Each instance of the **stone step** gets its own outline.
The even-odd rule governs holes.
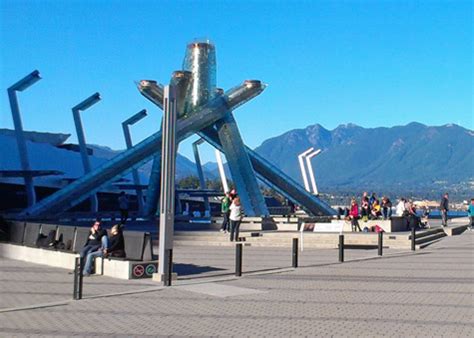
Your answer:
[[[425,236],[424,236],[420,238],[416,237],[415,244],[417,245],[426,244],[425,246],[429,245],[432,242],[439,239],[444,237],[447,236],[443,231],[439,232],[433,233],[432,234]]]
[[[301,232],[295,231],[240,231],[240,237],[244,238],[247,245],[262,247],[292,247],[292,238],[298,238],[301,242]],[[179,231],[175,232],[175,243],[177,242],[181,245],[224,246],[235,245],[229,241],[229,234],[224,234],[213,230],[215,231]],[[305,247],[334,248],[338,246],[339,238],[339,233],[333,233],[311,232],[303,232],[303,242]],[[376,246],[378,243],[378,235],[375,233],[345,232],[345,244],[349,245],[364,246]],[[384,246],[394,248],[407,249],[411,248],[411,232],[404,232],[402,233],[388,233],[384,234]],[[424,247],[446,235],[441,227],[417,232],[416,248]],[[257,234],[259,236],[251,236]]]
[[[445,232],[447,236],[451,236],[458,235],[462,233],[467,230],[468,226],[468,224],[462,224],[460,225],[455,225],[444,228],[441,228],[443,232]]]
[[[437,234],[441,233],[444,234],[444,231],[440,228],[433,228],[431,229],[424,229],[421,231],[417,231],[416,233],[416,237],[417,239],[420,238],[432,236],[433,234]],[[411,231],[408,236],[408,239],[412,240],[411,239]]]

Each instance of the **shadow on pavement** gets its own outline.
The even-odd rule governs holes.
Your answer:
[[[209,266],[202,266],[191,264],[174,263],[173,266],[173,272],[177,273],[179,277],[180,276],[196,275],[215,271],[222,271],[227,269],[213,267]]]

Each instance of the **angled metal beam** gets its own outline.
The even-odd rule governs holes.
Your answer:
[[[227,180],[222,160],[221,151],[217,149],[215,151],[215,155],[217,163],[219,174],[219,175],[221,179],[222,189],[223,187],[223,192],[226,193],[230,191],[229,187],[228,186]]]
[[[245,147],[254,168],[260,179],[271,187],[296,204],[301,205],[305,210],[314,215],[334,215],[337,213],[328,204],[304,189],[300,184],[279,169],[250,148]],[[217,149],[222,149],[218,135],[214,128],[204,128],[201,132],[197,133],[206,140],[206,141]]]
[[[81,111],[84,111],[101,100],[100,94],[97,92],[72,108],[72,111],[76,130],[80,151],[81,156],[83,164],[84,171],[85,175],[91,171],[91,167],[89,157],[87,151],[85,136],[81,119],[80,114]],[[91,197],[91,212],[98,212],[98,201],[97,197],[94,193]]]
[[[136,145],[132,148],[120,154],[69,185],[39,202],[35,205],[23,211],[19,216],[32,218],[44,215],[52,215],[57,214],[72,207],[100,189],[105,185],[133,169],[138,167],[148,160],[160,150],[161,144],[161,132],[157,132]],[[244,83],[243,85],[231,89],[223,96],[217,97],[203,107],[187,118],[178,120],[177,127],[177,136],[178,142],[186,138],[200,130],[215,123],[216,121],[224,116],[226,112],[232,109],[243,101],[247,101],[261,93],[264,89],[260,87],[247,88]]]
[[[140,120],[147,116],[147,110],[143,109],[131,117],[126,120],[122,122],[122,127],[126,144],[127,149],[132,148],[132,141],[129,126],[135,124]],[[144,205],[142,189],[140,187],[140,180],[137,168],[132,170],[133,182],[137,186],[136,193],[138,204],[139,214],[142,215],[144,211]]]
[[[243,142],[234,119],[230,112],[216,124],[223,146],[223,151],[226,155],[229,167],[239,195],[247,215],[252,216],[267,216],[269,213],[262,194],[260,190],[251,164],[245,151]],[[147,82],[142,84],[139,88],[142,94],[160,107],[162,107],[162,89],[154,82]],[[157,190],[151,188],[157,180],[158,175],[152,171],[150,178],[150,184],[147,195],[147,214],[149,205],[157,198]],[[236,93],[255,87],[262,88],[266,87],[259,81],[247,80]],[[247,102],[243,101],[238,103],[235,108]],[[216,89],[216,96],[220,92]]]
[[[237,192],[241,199],[243,207],[247,215],[252,216],[269,216],[269,212],[257,181],[256,176],[237,125],[233,115],[229,111],[223,118],[216,123],[216,129],[231,173],[232,179],[237,189]]]
[[[160,196],[161,184],[161,155],[155,155],[153,158],[153,162],[148,183],[148,188],[146,197],[145,214],[146,217],[152,217],[156,214],[158,202]],[[191,72],[178,70],[174,72],[171,76],[170,84],[176,86],[178,95],[177,102],[178,119],[185,117],[188,109],[186,102],[186,95],[192,83],[192,76]],[[163,86],[153,81],[144,80],[139,83],[138,88],[143,95],[148,92],[156,94],[160,97],[160,108],[163,108]]]
[[[264,203],[263,197],[256,183],[252,188],[245,186],[245,184],[252,184],[252,178],[245,180],[237,180],[237,189],[242,198],[242,201],[248,215],[267,215],[266,206]],[[154,163],[150,177],[149,187],[147,193],[146,215],[151,216],[155,214],[156,210],[153,210],[159,195],[159,189],[156,188],[159,186],[159,166]],[[231,96],[227,96],[231,103],[232,109],[240,106],[252,98],[252,96],[237,102],[234,98],[247,96],[245,93],[253,88],[259,88],[264,91],[265,86],[259,81],[245,81],[242,85],[232,89],[233,93]],[[154,81],[141,81],[139,87],[141,93],[160,108],[162,108],[162,104],[163,92],[161,87]],[[196,109],[192,103],[186,102],[183,106],[185,113],[190,116],[194,114]],[[182,86],[187,87],[189,92],[189,86],[196,83],[190,81],[182,81]],[[254,200],[262,201],[254,207],[251,201],[251,195]],[[216,89],[214,97],[218,97],[222,91]],[[205,77],[201,78],[205,82],[209,79]],[[247,171],[248,176],[254,176]],[[154,161],[157,162],[157,156]],[[191,112],[188,114],[188,110]]]
[[[298,183],[264,158],[248,147],[246,149],[254,169],[261,179],[284,196],[295,203],[302,206],[310,213],[314,215],[334,215],[337,213],[328,204],[308,192]],[[223,149],[215,128],[208,127],[197,133],[209,143],[221,152]],[[154,82],[147,90],[140,90],[144,96],[159,107],[162,108],[162,92]]]
[[[200,158],[198,147],[201,144],[205,141],[201,138],[192,143],[192,145],[193,151],[199,180],[200,182],[200,188],[202,189],[206,189],[206,186]],[[209,203],[209,200],[207,196],[203,196],[205,210],[205,214],[206,212],[210,215],[211,211]]]
[[[38,69],[31,73],[14,84],[7,89],[14,124],[17,143],[21,165],[22,170],[25,172],[31,171],[26,143],[23,128],[20,110],[16,93],[18,91],[22,91],[29,87],[41,79]],[[25,175],[24,178],[28,206],[33,206],[36,202],[36,196],[34,187],[33,178],[31,175]]]
[[[145,213],[145,217],[152,217],[156,214],[158,202],[160,194],[161,174],[161,154],[156,154],[153,159],[152,168],[150,174],[146,200]],[[192,84],[192,73],[187,71],[174,71],[171,77],[170,84],[176,86],[178,95],[177,100],[177,107],[178,119],[186,116],[189,109],[185,99],[190,87]],[[139,83],[138,87],[141,93],[145,96],[153,94],[155,98],[160,102],[156,104],[161,108],[163,108],[163,86],[153,81],[144,80]]]

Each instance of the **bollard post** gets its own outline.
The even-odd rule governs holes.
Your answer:
[[[383,232],[379,232],[378,235],[378,255],[381,256],[383,255]]]
[[[242,243],[237,243],[236,246],[236,261],[235,274],[238,278],[239,277],[242,275],[242,247],[243,247]]]
[[[83,278],[82,271],[83,261],[81,257],[76,257],[75,261],[74,272],[74,283],[73,298],[74,300],[78,300],[82,299],[82,288]]]
[[[340,235],[339,236],[339,262],[344,262],[344,235],[342,234]]]
[[[169,249],[168,252],[168,260],[169,258],[168,266],[167,281],[165,282],[165,286],[171,286],[172,284],[172,273],[173,269],[172,264],[172,249]]]
[[[416,234],[415,229],[416,231],[415,227],[413,227],[411,233],[411,250],[414,251],[415,251],[416,248],[415,247]]]
[[[75,258],[74,271],[74,275],[73,280],[74,284],[73,293],[73,299],[76,300],[78,299],[78,276],[79,270],[78,268],[80,264],[79,260],[81,259],[78,257]]]
[[[79,274],[78,291],[78,299],[82,299],[83,287],[83,277],[84,263],[85,257],[83,258],[79,258],[79,271],[78,276]]]
[[[292,253],[292,266],[293,268],[297,268],[298,266],[298,238],[293,238]]]

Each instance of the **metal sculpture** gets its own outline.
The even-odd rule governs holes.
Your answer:
[[[170,84],[178,86],[176,138],[178,143],[191,135],[196,133],[217,149],[223,152],[226,156],[231,174],[247,215],[254,216],[265,216],[269,214],[257,181],[257,176],[263,181],[294,202],[301,205],[311,214],[335,214],[329,205],[307,192],[296,182],[249,148],[245,146],[232,113],[233,110],[261,93],[266,88],[260,81],[250,80],[226,92],[216,87],[216,62],[214,45],[207,41],[188,44],[183,66],[184,70],[173,73]],[[56,214],[70,208],[96,192],[110,182],[154,157],[154,161],[147,194],[146,214],[155,215],[159,200],[162,132],[160,131],[124,152],[57,192],[24,211],[21,216],[37,217]],[[163,86],[153,81],[139,81],[138,88],[141,94],[163,109]]]
[[[305,210],[314,215],[334,215],[335,211],[326,203],[317,197],[313,195],[293,179],[284,173],[279,169],[250,148],[246,146],[245,149],[251,161],[253,167],[259,179],[282,195],[296,204],[301,205]],[[159,107],[162,108],[163,96],[163,89],[155,82],[146,81],[139,89],[143,95]],[[208,127],[201,130],[198,134],[210,144],[220,151],[224,151],[216,130],[212,127]]]
[[[60,190],[21,212],[19,217],[29,217],[36,218],[44,216],[54,216],[76,205],[93,194],[112,181],[121,177],[133,169],[139,167],[154,156],[158,156],[161,152],[161,130],[127,150]],[[199,109],[192,115],[184,119],[178,119],[176,133],[178,142],[213,124],[222,117],[230,110],[260,94],[264,88],[260,83],[249,86],[245,83],[228,91],[223,95],[215,98]],[[145,85],[146,81],[142,81],[140,85]]]
[[[213,127],[217,129],[219,138],[228,162],[232,177],[247,215],[252,216],[265,216],[269,214],[262,194],[258,185],[257,179],[236,124],[230,109]],[[187,45],[183,66],[186,81],[182,81],[182,99],[178,98],[181,103],[178,109],[178,116],[182,119],[193,115],[198,109],[211,100],[219,96],[222,91],[216,87],[216,58],[214,45],[208,41],[202,42],[193,42]],[[147,205],[146,209],[149,216],[155,214],[158,199],[160,176],[158,164],[154,164],[151,172],[147,197]],[[255,85],[264,87],[260,81],[247,81],[246,85],[251,87]],[[154,92],[160,92],[159,96],[162,102],[162,87],[158,86]]]

